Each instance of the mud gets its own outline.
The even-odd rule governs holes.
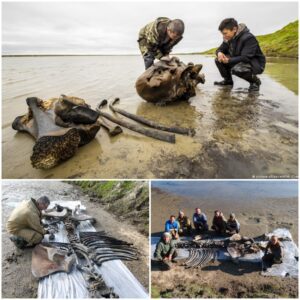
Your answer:
[[[165,106],[159,106],[143,101],[136,93],[134,85],[143,68],[142,60],[139,56],[83,57],[9,57],[3,59],[3,178],[271,178],[295,178],[298,174],[298,101],[297,97],[298,89],[297,60],[272,59],[261,77],[262,82],[261,91],[257,94],[247,94],[248,83],[234,77],[235,84],[233,90],[213,86],[213,81],[220,79],[212,57],[194,55],[179,57],[184,62],[202,63],[206,79],[206,84],[198,86],[195,97],[190,98],[189,103],[183,102]],[[176,135],[176,144],[174,145],[152,139],[126,129],[122,134],[111,138],[105,130],[101,130],[92,142],[79,150],[75,156],[54,169],[44,171],[33,169],[30,164],[30,154],[32,150],[33,142],[27,135],[15,133],[11,128],[11,121],[26,109],[24,99],[32,95],[45,99],[62,93],[84,98],[94,109],[101,99],[122,98],[119,107],[127,111],[168,126],[191,127],[197,132],[194,137]]]

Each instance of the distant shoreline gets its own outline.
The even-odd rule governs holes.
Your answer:
[[[87,56],[91,57],[110,56],[140,56],[140,54],[21,54],[19,55],[2,55],[2,57],[87,57]],[[173,56],[179,56],[190,55],[195,56],[193,55],[206,56],[215,56],[214,54],[196,53],[175,53],[177,54],[173,54]],[[273,58],[284,59],[298,60],[298,57],[277,56],[276,56],[267,56],[267,59]]]

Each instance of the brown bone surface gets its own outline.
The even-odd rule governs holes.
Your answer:
[[[204,74],[199,74],[202,68],[202,64],[196,64],[190,63],[186,65],[177,58],[173,57],[170,59],[163,59],[156,63],[145,71],[136,81],[136,89],[138,94],[146,101],[154,103],[165,103],[180,100],[187,100],[196,94],[195,90],[198,83],[205,83]]]
[[[75,255],[66,256],[67,252],[59,249],[48,247],[41,245],[37,245],[34,249],[32,255],[32,274],[37,278],[41,278],[53,273],[62,271],[69,273],[76,260]]]
[[[26,132],[35,138],[36,142],[33,148],[33,152],[31,159],[33,167],[40,169],[49,169],[68,159],[73,156],[79,147],[88,143],[93,140],[100,128],[100,124],[98,121],[99,114],[88,106],[83,99],[62,95],[58,98],[54,98],[44,101],[36,97],[27,98],[26,100],[28,107],[28,113],[22,116],[19,116],[13,121],[12,128],[20,132]]]

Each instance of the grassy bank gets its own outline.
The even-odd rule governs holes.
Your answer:
[[[256,36],[259,42],[262,50],[265,55],[269,57],[281,57],[298,58],[298,20],[293,22],[292,22],[287,25],[281,29],[273,33],[264,35]],[[206,51],[197,54],[214,55],[217,48],[213,48]]]
[[[91,201],[96,201],[102,204],[106,210],[112,213],[122,220],[126,220],[131,224],[137,227],[137,230],[146,235],[148,235],[149,225],[149,199],[148,182],[118,181],[105,181],[101,182],[95,181],[75,181],[74,184],[80,187],[83,192],[89,195]]]

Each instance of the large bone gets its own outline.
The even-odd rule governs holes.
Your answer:
[[[29,110],[27,114],[16,118],[12,125],[13,129],[22,132],[27,132],[35,138],[36,142],[33,148],[33,152],[31,157],[32,167],[40,169],[49,169],[68,159],[74,155],[79,147],[89,143],[95,136],[100,128],[99,121],[92,122],[98,117],[98,113],[89,108],[84,102],[84,100],[76,101],[77,98],[73,97],[68,98],[64,96],[59,99],[55,98],[45,101],[41,100],[36,97],[31,97],[26,99]],[[84,123],[77,123],[80,121]]]
[[[101,107],[103,106],[103,102],[107,104],[107,100],[103,100],[97,107],[97,110],[101,116],[111,121],[112,122],[129,129],[131,130],[147,136],[156,139],[171,143],[175,143],[175,136],[174,134],[170,134],[147,128],[140,126],[136,124],[130,123],[122,119],[116,118],[107,113],[101,111]]]
[[[115,104],[121,100],[119,98],[115,98],[109,105],[110,109],[114,112],[116,112],[135,121],[159,130],[170,132],[187,135],[194,135],[195,131],[189,128],[177,127],[168,127],[164,125],[155,122],[151,120],[146,119],[140,116],[135,115],[128,112],[119,108],[115,107]]]
[[[37,278],[41,278],[53,273],[62,271],[69,273],[76,259],[74,255],[66,256],[64,251],[57,249],[50,249],[41,245],[37,245],[34,249],[32,253],[32,274]]]

